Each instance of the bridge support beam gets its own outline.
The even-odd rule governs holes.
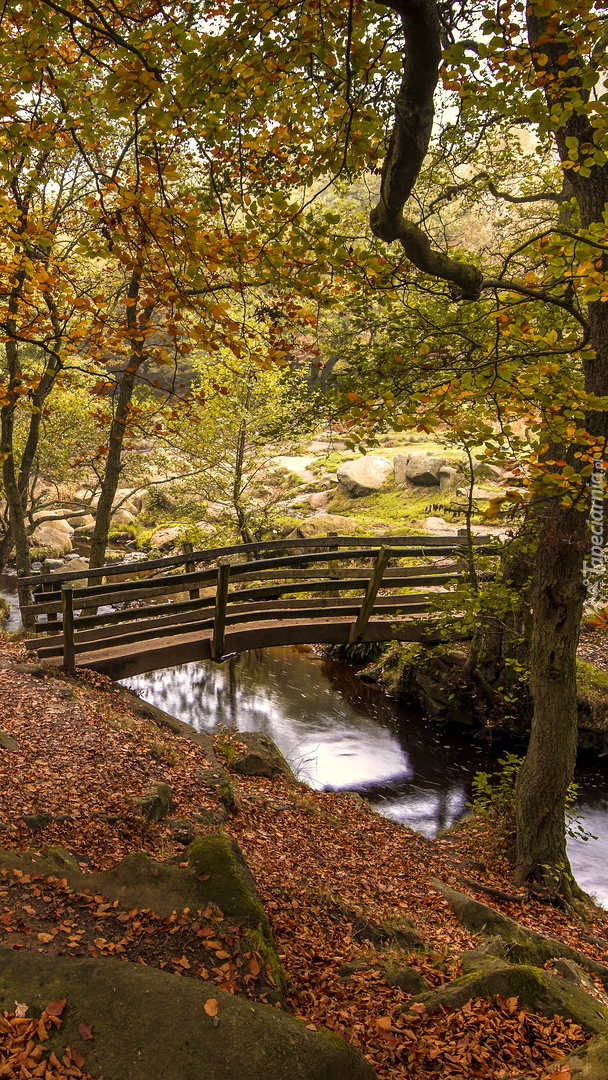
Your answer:
[[[214,623],[211,647],[211,655],[213,659],[218,660],[224,655],[225,629],[226,623],[226,613],[231,567],[229,562],[218,564],[218,571],[216,591]]]
[[[371,576],[368,583],[365,597],[356,621],[352,626],[349,637],[349,643],[356,643],[361,640],[374,607],[377,594],[381,585],[385,569],[388,563],[390,555],[390,549],[381,547],[376,558]]]

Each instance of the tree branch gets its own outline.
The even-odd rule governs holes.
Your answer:
[[[396,112],[393,129],[383,167],[380,198],[370,217],[372,232],[380,239],[388,243],[399,241],[410,261],[421,271],[454,283],[463,299],[478,299],[483,276],[476,266],[459,262],[433,249],[427,236],[418,226],[403,217],[403,208],[411,194],[427,154],[434,117],[434,94],[438,81],[441,56],[441,26],[434,0],[382,0],[383,5],[396,11],[400,15],[405,43],[402,79],[396,101]]]

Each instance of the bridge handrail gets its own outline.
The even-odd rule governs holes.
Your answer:
[[[19,577],[21,584],[35,585],[98,577],[135,574],[166,567],[174,567],[193,562],[206,562],[236,554],[246,554],[261,551],[318,548],[355,547],[363,543],[374,548],[389,546],[414,548],[422,546],[440,549],[447,547],[465,547],[467,543],[466,536],[431,536],[415,535],[393,536],[335,536],[284,539],[198,550],[153,560],[136,560],[120,563],[111,563],[101,567],[86,570],[62,571],[58,573],[36,574]],[[474,547],[490,544],[496,540],[491,535],[473,536]]]

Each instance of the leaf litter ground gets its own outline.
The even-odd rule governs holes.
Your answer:
[[[567,1075],[558,1062],[587,1036],[572,1022],[535,1016],[513,999],[473,1000],[461,1009],[427,1016],[423,1007],[402,1013],[408,994],[387,982],[383,966],[388,960],[412,966],[433,986],[459,973],[458,951],[476,944],[428,882],[433,874],[488,901],[487,890],[498,890],[489,902],[520,922],[562,939],[597,960],[608,956],[608,913],[596,909],[586,926],[510,885],[508,865],[487,828],[470,826],[434,842],[373,814],[361,800],[342,794],[319,793],[278,780],[238,779],[236,808],[224,828],[242,845],[270,920],[289,983],[287,1007],[311,1026],[325,1025],[361,1048],[383,1080],[499,1080]],[[202,748],[135,715],[107,679],[89,672],[69,681],[56,674],[42,678],[8,669],[0,671],[4,731],[17,741],[18,749],[0,757],[0,845],[19,850],[62,846],[75,854],[82,870],[101,870],[137,849],[179,864],[184,848],[166,823],[143,824],[136,802],[156,781],[170,784],[176,804],[175,816],[193,821],[195,836],[212,828],[195,822],[201,810],[218,810],[216,801],[197,776],[208,763]],[[65,879],[5,870],[0,876],[0,942],[16,948],[63,955],[104,955],[163,968],[179,977],[205,978],[226,990],[263,1000],[261,956],[239,948],[241,931],[212,906],[203,912],[182,911],[163,919],[151,910],[125,909],[96,892],[70,893]],[[87,1077],[82,1051],[70,1051],[64,1061],[50,1060],[40,1033],[52,1021],[18,1016],[4,1013],[0,1026],[0,1077]],[[395,944],[394,926],[412,927],[426,942],[422,950]],[[26,660],[21,645],[5,644],[0,655],[8,663]],[[52,815],[44,829],[32,829],[23,818],[44,813]],[[343,964],[356,960],[367,966],[346,976],[339,974]]]

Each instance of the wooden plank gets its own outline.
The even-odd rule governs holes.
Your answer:
[[[182,550],[185,555],[192,555],[194,548],[192,541],[184,541],[182,545]],[[185,574],[191,574],[195,573],[195,564],[193,558],[191,560],[185,563]],[[189,593],[189,597],[191,600],[196,599],[200,596],[200,589],[192,589]]]
[[[451,563],[444,565],[421,565],[389,568],[391,576],[395,578],[404,578],[421,574],[431,576],[447,574],[458,575],[463,574],[463,563]],[[328,567],[325,573],[333,579],[348,577],[356,573],[357,577],[369,579],[372,573],[372,567],[361,567],[345,566],[343,567]],[[253,570],[249,573],[239,575],[239,582],[248,581],[276,581],[277,577],[276,571],[258,571]],[[305,569],[291,569],[284,576],[290,580],[309,580],[311,571]],[[324,574],[324,567],[315,567],[315,574],[318,578]]]

